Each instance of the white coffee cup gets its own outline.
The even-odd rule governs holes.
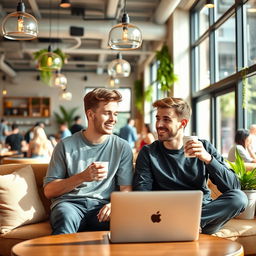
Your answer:
[[[109,162],[105,161],[97,161],[93,163],[95,163],[95,164],[103,166],[104,167],[100,170],[102,170],[106,172],[106,174],[103,179],[107,178],[108,170],[108,168]]]
[[[189,141],[194,140],[192,141],[197,141],[198,139],[198,137],[196,136],[184,136],[183,139],[183,144],[185,148],[186,143]],[[188,155],[185,151],[184,149],[185,158],[186,157],[192,158],[196,156],[194,156]]]

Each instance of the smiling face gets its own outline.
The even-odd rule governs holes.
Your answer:
[[[112,134],[115,125],[117,121],[118,107],[118,102],[114,101],[107,102],[101,101],[103,102],[99,102],[98,107],[94,110],[90,109],[87,114],[88,118],[88,125],[92,127],[95,133],[100,134],[98,135]]]
[[[159,108],[157,109],[156,120],[156,128],[158,136],[159,141],[171,141],[174,139],[182,139],[183,135],[183,131],[188,121],[184,119],[179,118],[175,112],[174,109],[170,108]]]

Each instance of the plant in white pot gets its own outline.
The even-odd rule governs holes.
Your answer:
[[[227,161],[236,174],[240,182],[241,186],[241,190],[247,195],[248,199],[248,205],[245,210],[245,211],[241,213],[238,217],[238,218],[243,219],[254,219],[255,214],[256,202],[256,168],[250,171],[246,170],[246,167],[242,158],[239,154],[237,150],[236,149],[235,156],[235,162],[231,162],[227,160]]]

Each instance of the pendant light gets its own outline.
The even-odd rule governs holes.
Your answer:
[[[38,34],[38,24],[36,19],[31,15],[25,12],[25,4],[20,0],[18,3],[17,7],[17,11],[9,14],[5,17],[2,23],[2,32],[4,37],[8,39],[15,40],[30,40],[36,38]]]
[[[210,8],[214,8],[214,0],[206,0],[205,7]]]
[[[68,91],[66,90],[68,89],[64,89],[64,91],[63,89],[60,95],[60,99],[63,100],[71,101],[72,99],[72,93]]]
[[[61,0],[61,3],[58,5],[63,8],[67,8],[71,7],[71,4],[69,0]]]
[[[109,38],[108,43],[112,50],[132,50],[136,49],[140,47],[142,43],[142,35],[140,30],[134,25],[129,23],[130,21],[128,14],[126,11],[126,0],[125,0],[124,11],[122,18],[122,22],[118,24],[113,27],[112,28],[109,33]]]
[[[52,53],[51,45],[48,46],[48,51],[40,56],[38,60],[38,69],[44,71],[53,71],[60,70],[62,66],[62,60],[60,56],[53,52]]]
[[[2,94],[3,96],[7,95],[8,92],[5,86],[5,84],[6,76],[4,76],[6,75],[2,76],[3,84]]]
[[[122,57],[121,53],[118,53],[117,58],[111,62],[108,66],[108,74],[111,76],[116,78],[121,77],[128,77],[130,74],[131,68],[130,64],[126,60],[122,59]]]
[[[119,88],[120,82],[121,81],[117,78],[113,78],[115,77],[110,76],[108,82],[106,86],[106,88],[112,89],[116,89]]]
[[[56,70],[58,71],[55,71],[55,75],[52,78],[51,84],[55,87],[63,90],[66,89],[67,85],[67,79],[65,75],[60,72],[60,70]]]
[[[49,0],[50,13],[49,22],[49,39],[50,43],[48,47],[48,51],[40,56],[38,60],[38,69],[42,71],[53,71],[60,70],[63,64],[60,56],[52,51],[51,44],[51,4],[51,0]]]

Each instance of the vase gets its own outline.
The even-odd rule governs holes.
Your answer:
[[[244,211],[239,215],[236,217],[239,219],[254,219],[255,215],[256,201],[256,190],[243,190],[243,191],[247,196],[248,200],[248,204]]]

